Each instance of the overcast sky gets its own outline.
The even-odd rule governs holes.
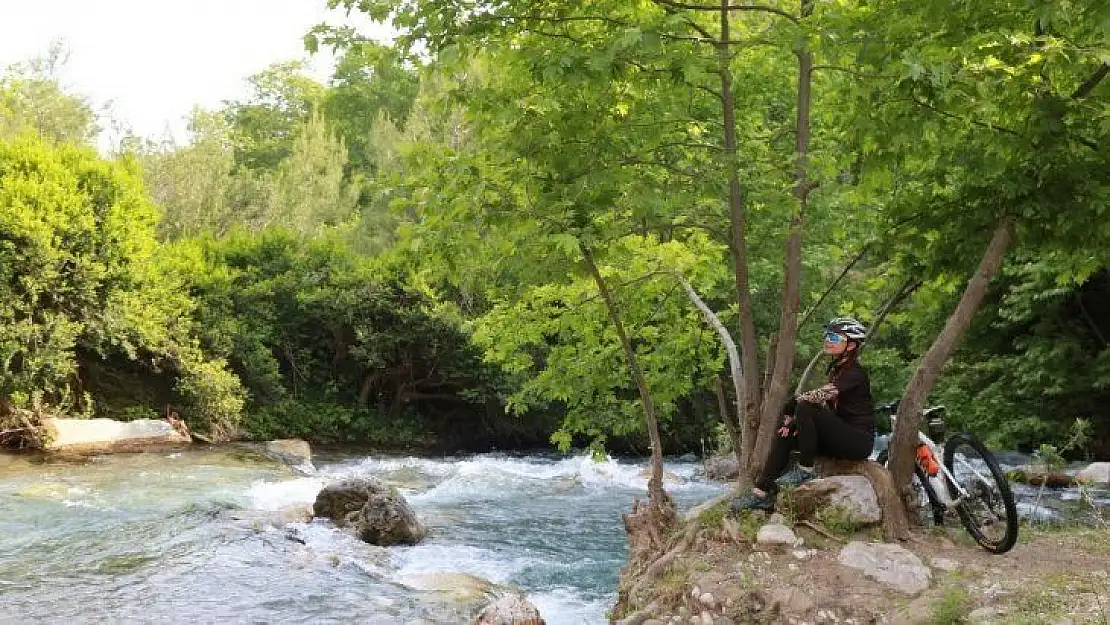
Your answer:
[[[301,36],[314,25],[324,21],[335,24],[346,22],[343,12],[327,12],[325,0],[0,0],[0,68],[46,53],[52,41],[62,40],[71,54],[63,79],[65,86],[90,98],[98,106],[111,101],[114,116],[126,122],[141,136],[161,136],[167,127],[183,140],[183,119],[194,105],[214,107],[226,100],[239,98],[246,94],[245,78],[272,63],[306,57]],[[315,59],[313,70],[323,77],[330,67],[330,57]],[[384,35],[384,29],[359,25],[371,35]]]

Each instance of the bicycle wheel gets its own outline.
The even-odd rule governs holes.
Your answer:
[[[933,523],[938,526],[942,526],[944,522],[945,507],[931,486],[923,469],[915,462],[914,466],[915,480],[912,485],[919,495],[923,492],[928,502],[922,502],[920,496],[918,498],[920,514],[919,524],[926,525],[928,516],[931,516]],[[888,450],[883,450],[875,460],[880,464],[886,467],[889,454]]]
[[[972,537],[987,551],[998,554],[1008,552],[1016,543],[1018,531],[1018,518],[1013,493],[1007,480],[994,457],[976,437],[966,432],[954,436],[946,443],[944,453],[944,465],[969,496],[955,507],[959,518]],[[955,484],[946,480],[950,495],[957,499],[961,494]]]

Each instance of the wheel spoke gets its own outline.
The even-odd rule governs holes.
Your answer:
[[[994,459],[981,443],[969,435],[963,434],[951,438],[945,450],[945,465],[951,472],[955,483],[950,485],[951,494],[962,496],[963,499],[957,509],[962,522],[975,539],[988,550],[999,553],[1009,550],[1016,539],[1017,523],[1016,514],[1006,479]]]

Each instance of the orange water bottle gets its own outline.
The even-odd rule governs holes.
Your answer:
[[[928,476],[934,476],[938,474],[940,467],[932,452],[926,444],[919,444],[916,449],[916,460]]]

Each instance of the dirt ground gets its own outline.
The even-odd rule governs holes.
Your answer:
[[[721,519],[705,521],[696,543],[651,584],[642,601],[632,601],[637,610],[654,601],[657,607],[625,622],[638,625],[685,623],[724,625],[731,623],[953,624],[958,623],[1049,624],[1110,623],[1110,529],[1077,528],[1047,529],[1022,528],[1017,545],[1006,555],[993,555],[981,549],[958,526],[920,531],[902,545],[933,569],[930,587],[913,597],[864,576],[860,571],[841,565],[836,557],[847,540],[880,541],[876,530],[838,534],[822,526],[828,536],[801,525],[793,527],[804,545],[765,547],[753,544],[756,531],[766,521],[762,516],[738,518],[739,539],[720,525]]]

